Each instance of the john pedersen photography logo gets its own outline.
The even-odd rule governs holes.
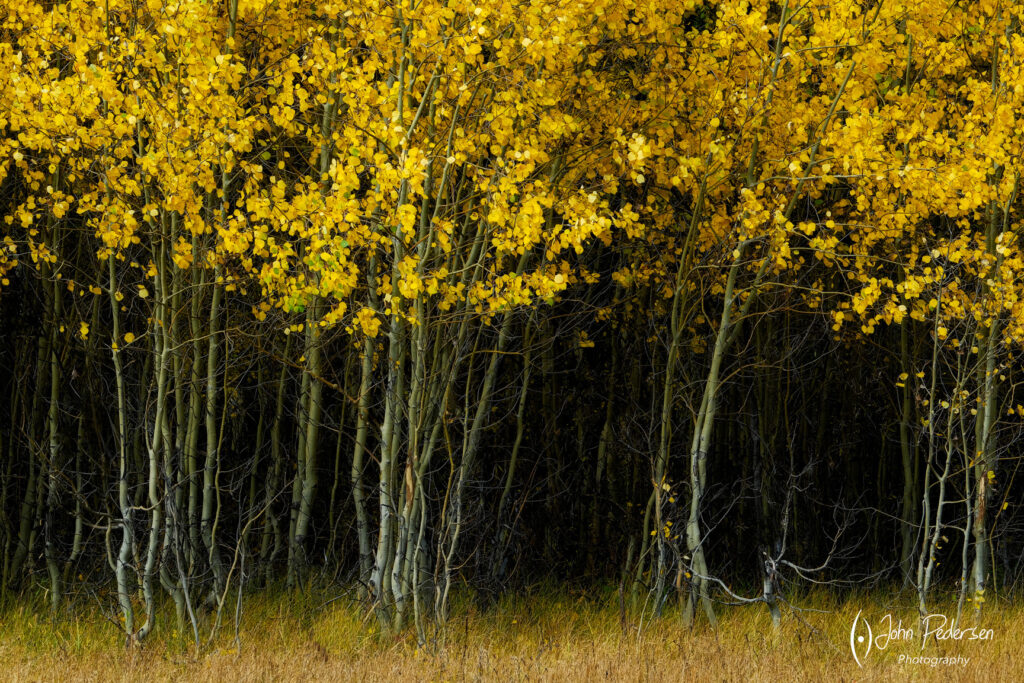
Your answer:
[[[931,638],[940,641],[950,640],[954,641],[993,640],[994,630],[974,627],[960,628],[945,614],[929,614],[922,618],[918,627],[904,627],[902,620],[894,623],[892,614],[885,614],[873,628],[868,619],[862,617],[862,609],[854,618],[850,631],[850,649],[857,664],[862,668],[872,650],[884,651],[894,642],[913,642],[917,635],[920,639],[922,651]],[[902,664],[921,664],[930,666],[967,665],[971,658],[960,655],[952,656],[933,656],[900,654],[897,661]]]

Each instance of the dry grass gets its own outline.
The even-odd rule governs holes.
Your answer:
[[[1006,604],[988,604],[982,625],[994,630],[993,641],[931,642],[922,651],[920,641],[896,642],[869,654],[862,669],[857,666],[849,650],[850,625],[860,609],[874,626],[886,612],[916,628],[908,595],[887,603],[876,596],[851,597],[840,603],[824,593],[801,600],[805,612],[785,612],[783,628],[774,634],[763,606],[722,608],[720,629],[683,629],[675,612],[654,620],[635,614],[623,619],[614,600],[593,600],[583,596],[548,592],[542,596],[502,602],[496,609],[481,612],[468,605],[459,606],[448,626],[428,647],[418,647],[412,634],[384,637],[372,632],[371,622],[354,606],[339,600],[325,604],[324,596],[252,599],[247,603],[237,648],[230,619],[213,644],[196,653],[168,615],[143,649],[121,650],[116,628],[94,610],[81,610],[54,620],[41,611],[22,607],[0,612],[0,678],[22,681],[110,681],[149,680],[258,681],[298,680],[311,681],[613,680],[618,681],[886,681],[890,680],[997,681],[1024,680],[1024,652],[1019,639],[1024,623],[1024,609]],[[899,655],[969,657],[967,665],[901,664]]]

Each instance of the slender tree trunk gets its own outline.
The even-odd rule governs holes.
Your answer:
[[[115,568],[118,599],[121,609],[125,632],[131,643],[134,636],[134,608],[131,601],[128,574],[134,543],[127,451],[128,440],[126,392],[121,359],[121,350],[117,342],[121,337],[119,304],[116,295],[118,290],[115,275],[114,258],[111,254],[108,258],[108,293],[112,315],[112,352],[117,392],[117,436],[119,471],[118,480],[118,498],[120,511],[121,541]]]

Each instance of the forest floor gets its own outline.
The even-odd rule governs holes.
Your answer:
[[[124,650],[115,620],[98,606],[77,608],[55,618],[37,605],[0,609],[0,679],[19,681],[124,681],[191,680],[214,681],[540,681],[887,681],[891,680],[998,681],[1024,680],[1024,608],[997,599],[986,604],[979,630],[958,635],[947,632],[956,608],[936,609],[925,629],[935,632],[947,615],[950,622],[922,648],[921,628],[910,596],[851,595],[841,600],[821,592],[796,601],[800,610],[783,607],[782,627],[775,633],[764,605],[719,608],[719,629],[682,627],[677,609],[670,606],[660,618],[621,611],[615,595],[604,598],[547,590],[538,596],[505,600],[492,609],[480,610],[467,603],[455,606],[447,628],[435,634],[427,647],[418,647],[413,632],[385,637],[376,632],[371,618],[350,602],[317,595],[248,598],[236,633],[233,613],[226,613],[216,636],[197,650],[177,628],[172,614],[165,614],[144,647]],[[854,637],[872,628],[873,648],[857,644],[860,666],[851,651],[851,628],[859,612],[861,618]],[[965,630],[976,623],[969,611],[960,624]]]

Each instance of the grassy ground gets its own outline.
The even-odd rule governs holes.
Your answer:
[[[143,648],[123,650],[116,626],[97,608],[82,607],[54,619],[41,607],[15,607],[0,611],[0,679],[44,681],[198,680],[211,681],[461,681],[465,680],[696,681],[887,681],[891,680],[996,681],[1024,680],[1024,608],[994,601],[988,604],[981,625],[992,630],[992,640],[930,640],[922,650],[918,623],[908,595],[887,602],[877,595],[835,599],[823,593],[800,600],[803,611],[784,610],[783,627],[775,634],[763,606],[721,608],[719,630],[681,628],[677,614],[669,610],[661,619],[621,614],[616,601],[550,591],[534,597],[505,601],[492,610],[480,611],[467,604],[456,607],[448,627],[426,647],[418,647],[414,635],[380,636],[358,606],[320,594],[247,600],[236,643],[232,619],[227,617],[216,638],[197,652],[168,614]],[[850,629],[860,611],[878,637],[886,613],[916,631],[914,640],[892,639],[884,650],[876,646],[863,657],[861,669],[850,651]],[[963,657],[967,663],[932,665],[933,658]],[[900,655],[930,658],[923,663],[900,661]],[[937,606],[935,613],[954,614]],[[968,617],[961,626],[974,625]]]

